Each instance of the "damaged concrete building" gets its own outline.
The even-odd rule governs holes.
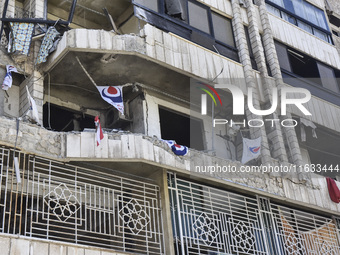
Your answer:
[[[0,232],[1,254],[96,255],[125,254],[340,254],[340,193],[337,188],[340,180],[340,6],[338,0],[103,0],[1,0],[0,80],[4,82],[0,94]],[[113,95],[121,92],[123,109],[118,110],[102,98],[109,92]],[[244,161],[245,140],[252,141],[259,139],[261,145],[249,148],[258,156]],[[178,156],[168,141],[174,141],[188,152]],[[104,137],[98,140],[94,120],[98,115]],[[245,95],[244,105],[236,105],[235,91]],[[283,95],[287,96],[288,107],[276,101]],[[312,94],[309,100],[300,93],[302,88]],[[111,91],[100,90],[94,86],[107,86]],[[233,115],[236,109],[244,109],[244,114]],[[269,109],[274,109],[267,114],[255,114]],[[228,90],[217,86],[228,83]],[[203,102],[208,102],[204,113]]]

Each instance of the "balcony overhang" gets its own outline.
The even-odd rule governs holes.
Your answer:
[[[203,48],[191,42],[172,34],[167,33],[147,24],[141,32],[142,36],[130,34],[128,35],[115,35],[113,32],[101,30],[79,29],[74,29],[65,33],[58,46],[56,51],[50,56],[48,61],[42,69],[46,72],[55,73],[54,78],[62,77],[70,81],[74,80],[79,82],[84,75],[80,68],[81,75],[77,73],[68,74],[64,72],[64,67],[78,65],[75,57],[78,56],[95,80],[104,85],[108,77],[119,77],[119,83],[130,82],[139,82],[147,84],[162,83],[162,86],[166,86],[168,82],[172,84],[170,90],[174,90],[173,85],[178,83],[178,88],[184,89],[188,83],[188,77],[197,78],[204,81],[212,80],[223,70],[219,78],[235,79],[244,78],[243,68],[241,64]]]

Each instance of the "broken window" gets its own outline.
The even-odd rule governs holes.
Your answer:
[[[203,137],[204,132],[203,131],[203,126],[201,121],[197,119],[190,118],[189,116],[170,110],[166,109],[162,107],[159,107],[160,126],[162,139],[169,140],[175,140],[177,144],[184,145],[191,148],[199,150],[204,150]]]
[[[94,120],[94,116],[84,115],[83,113],[66,109],[53,104],[48,105],[46,102],[43,107],[43,123],[44,127],[49,128],[56,131],[82,131],[86,128],[95,129]]]
[[[316,60],[303,53],[280,43],[275,42],[276,49],[283,77],[285,82],[294,86],[300,87],[304,87],[310,90],[311,93],[332,103],[339,104],[339,95],[340,91],[339,87],[340,81],[340,71]]]
[[[338,165],[339,167],[340,158],[340,154],[338,149],[340,142],[339,136],[336,132],[321,126],[317,126],[315,130],[313,127],[304,125],[302,130],[301,126],[302,124],[301,122],[295,129],[300,142],[300,146],[303,148],[302,152],[305,159],[305,163],[317,165],[318,163],[322,167],[327,166],[327,171],[320,171],[316,173],[335,178],[334,177],[338,175],[338,171],[328,171],[328,169],[332,165],[334,169]]]

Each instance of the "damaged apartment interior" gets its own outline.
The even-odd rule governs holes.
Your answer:
[[[336,0],[102,0],[0,0],[1,23],[0,78],[3,82],[0,91],[0,240],[5,254],[93,254],[97,255],[116,254],[283,254],[340,254],[340,182],[340,7]],[[302,88],[310,92],[312,98],[303,105],[312,113],[308,116],[294,105],[288,106],[286,115],[281,114],[281,104],[267,116],[254,115],[247,99],[252,98],[252,107],[263,111],[271,108],[273,100],[272,88]],[[218,87],[222,84],[231,85],[244,95],[244,106],[236,106],[235,90]],[[264,171],[262,166],[276,168],[290,171]],[[291,93],[288,99],[299,99],[303,95]],[[234,114],[237,107],[244,108],[243,114]],[[275,123],[265,119],[275,119]]]

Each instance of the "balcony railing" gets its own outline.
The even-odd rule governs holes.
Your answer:
[[[29,155],[19,152],[14,153],[19,159],[21,183],[17,182],[13,161],[13,150],[5,148],[0,148],[0,165],[1,169],[0,178],[1,187],[0,194],[0,233],[13,234],[43,239],[60,241],[93,246],[143,254],[164,254],[160,195],[158,186],[141,181],[122,177],[105,172],[74,166]]]
[[[180,178],[174,174],[169,174],[168,178],[172,220],[176,254],[253,254],[272,255],[313,254],[317,255],[334,254],[340,254],[340,250],[338,238],[338,220],[291,208],[273,203],[269,199],[252,196],[246,196],[211,187]]]

